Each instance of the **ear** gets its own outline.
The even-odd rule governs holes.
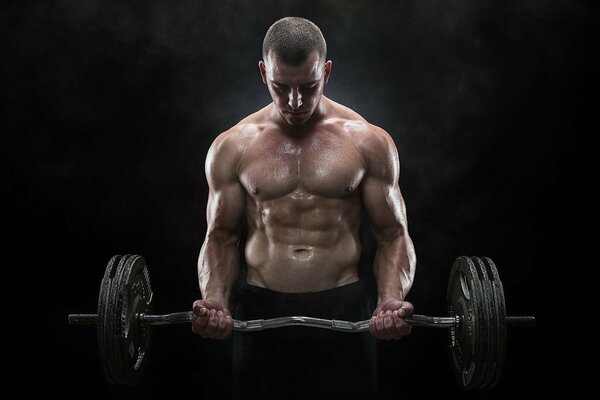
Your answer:
[[[332,62],[333,61],[329,60],[325,63],[324,67],[325,67],[324,83],[327,84],[331,73],[332,67]]]
[[[267,84],[266,75],[266,67],[265,63],[261,60],[258,64],[259,70],[264,84]]]

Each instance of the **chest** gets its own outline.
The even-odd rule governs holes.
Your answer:
[[[257,141],[247,148],[242,159],[240,171],[240,179],[249,194],[260,199],[271,199],[295,192],[305,192],[312,195],[334,197],[339,197],[353,192],[358,186],[364,174],[364,159],[352,141],[342,138],[338,134],[331,137],[316,137],[305,140],[290,140],[283,138],[267,138]]]

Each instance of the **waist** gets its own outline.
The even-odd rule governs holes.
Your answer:
[[[360,280],[355,282],[329,289],[311,292],[288,293],[247,284],[241,287],[236,314],[242,319],[248,319],[273,318],[287,316],[307,316],[311,317],[356,320],[368,318],[373,306],[365,282]]]
[[[250,284],[244,284],[241,289],[242,296],[246,297],[250,297],[254,300],[269,302],[296,302],[300,303],[311,302],[324,302],[337,300],[341,297],[363,294],[365,290],[365,283],[361,280],[336,287],[324,290],[303,292],[284,292],[271,289]]]

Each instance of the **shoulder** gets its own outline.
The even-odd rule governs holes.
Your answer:
[[[382,128],[369,122],[359,114],[352,109],[330,100],[331,104],[334,109],[333,115],[336,115],[330,121],[343,129],[342,130],[354,143],[357,148],[363,155],[368,163],[384,159],[393,159],[398,157],[397,149],[394,141],[390,134]]]
[[[360,115],[349,108],[337,103],[331,102],[334,109],[332,114],[336,116],[338,126],[344,127],[342,130],[352,142],[356,148],[363,157],[368,175],[380,179],[391,182],[399,180],[399,160],[397,148],[392,137],[386,130],[367,121]]]
[[[369,175],[383,179],[387,181],[397,181],[399,176],[399,160],[397,148],[392,137],[383,129],[373,124],[370,124],[360,144],[360,148],[367,165]]]
[[[218,135],[213,141],[209,150],[209,155],[226,155],[241,153],[251,140],[264,128],[264,124],[253,113],[239,122],[234,126]]]
[[[205,166],[208,173],[219,170],[224,172],[226,171],[233,174],[237,173],[238,165],[243,154],[250,144],[265,127],[265,124],[256,113],[245,118],[234,126],[218,135],[213,141],[207,153]]]
[[[390,134],[382,128],[372,124],[368,124],[368,128],[366,129],[360,144],[361,149],[366,156],[381,158],[397,157],[397,149],[394,141]]]
[[[252,141],[263,131],[269,126],[269,122],[265,117],[265,108],[246,117],[229,129],[219,134],[213,141],[209,149],[207,158],[212,157],[229,156],[227,157],[239,156],[243,153]]]

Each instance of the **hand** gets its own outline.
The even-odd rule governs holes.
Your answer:
[[[193,311],[197,318],[192,324],[192,331],[197,334],[205,338],[219,339],[223,339],[230,335],[233,329],[233,320],[230,311],[226,308],[215,302],[204,300],[196,300],[193,305]]]
[[[380,340],[397,340],[404,336],[410,335],[411,330],[411,326],[402,318],[411,316],[413,312],[413,305],[409,302],[393,299],[383,303],[376,308],[369,323],[369,330],[374,337]]]

